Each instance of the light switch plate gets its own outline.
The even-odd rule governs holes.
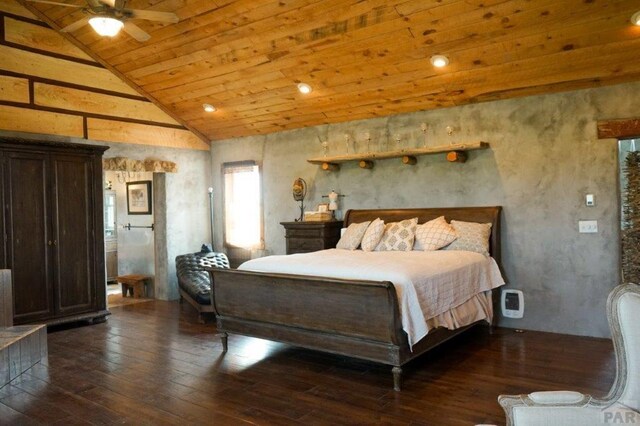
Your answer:
[[[586,206],[592,207],[595,206],[595,198],[594,194],[586,194],[585,198],[585,202]]]
[[[598,231],[598,227],[597,220],[579,220],[579,232],[582,233],[597,233]]]

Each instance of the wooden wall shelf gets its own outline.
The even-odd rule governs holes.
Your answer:
[[[369,169],[373,168],[373,161],[377,160],[395,158],[401,158],[403,163],[407,165],[413,165],[417,163],[416,157],[426,155],[430,155],[442,153],[446,153],[448,162],[465,162],[467,157],[465,151],[484,149],[489,147],[488,142],[472,142],[470,143],[464,143],[444,145],[432,147],[400,150],[381,152],[364,153],[327,157],[312,158],[307,160],[309,163],[321,165],[323,170],[331,171],[338,170],[340,163],[353,162],[358,162],[361,168]]]

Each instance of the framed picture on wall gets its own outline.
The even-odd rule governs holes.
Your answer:
[[[127,210],[129,215],[148,215],[152,214],[152,202],[151,181],[138,181],[134,182],[129,182],[126,184],[127,192]]]

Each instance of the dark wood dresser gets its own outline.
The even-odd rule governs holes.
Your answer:
[[[96,145],[18,140],[0,137],[0,200],[4,201],[0,213],[0,231],[5,237],[0,248],[0,269],[12,269],[13,324],[42,323],[50,324],[82,320],[101,321],[109,314],[106,307],[103,214],[102,154],[109,147]]]
[[[324,222],[281,222],[285,229],[286,247],[286,254],[304,253],[326,249],[335,248],[340,238],[340,232],[343,225],[343,221],[328,221]]]

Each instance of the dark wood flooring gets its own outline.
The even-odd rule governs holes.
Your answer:
[[[49,358],[0,390],[0,424],[59,424],[63,425],[110,424],[160,425],[169,424],[369,424],[470,425],[478,423],[504,424],[504,415],[497,402],[497,395],[544,390],[570,389],[601,395],[606,393],[614,379],[615,364],[611,341],[534,332],[516,333],[512,330],[500,329],[490,336],[481,327],[461,336],[408,365],[405,370],[404,391],[394,392],[389,368],[366,362],[299,349],[267,341],[230,335],[228,353],[223,356],[214,325],[198,325],[195,312],[188,304],[154,301],[115,308],[107,323],[63,329],[49,333]]]

